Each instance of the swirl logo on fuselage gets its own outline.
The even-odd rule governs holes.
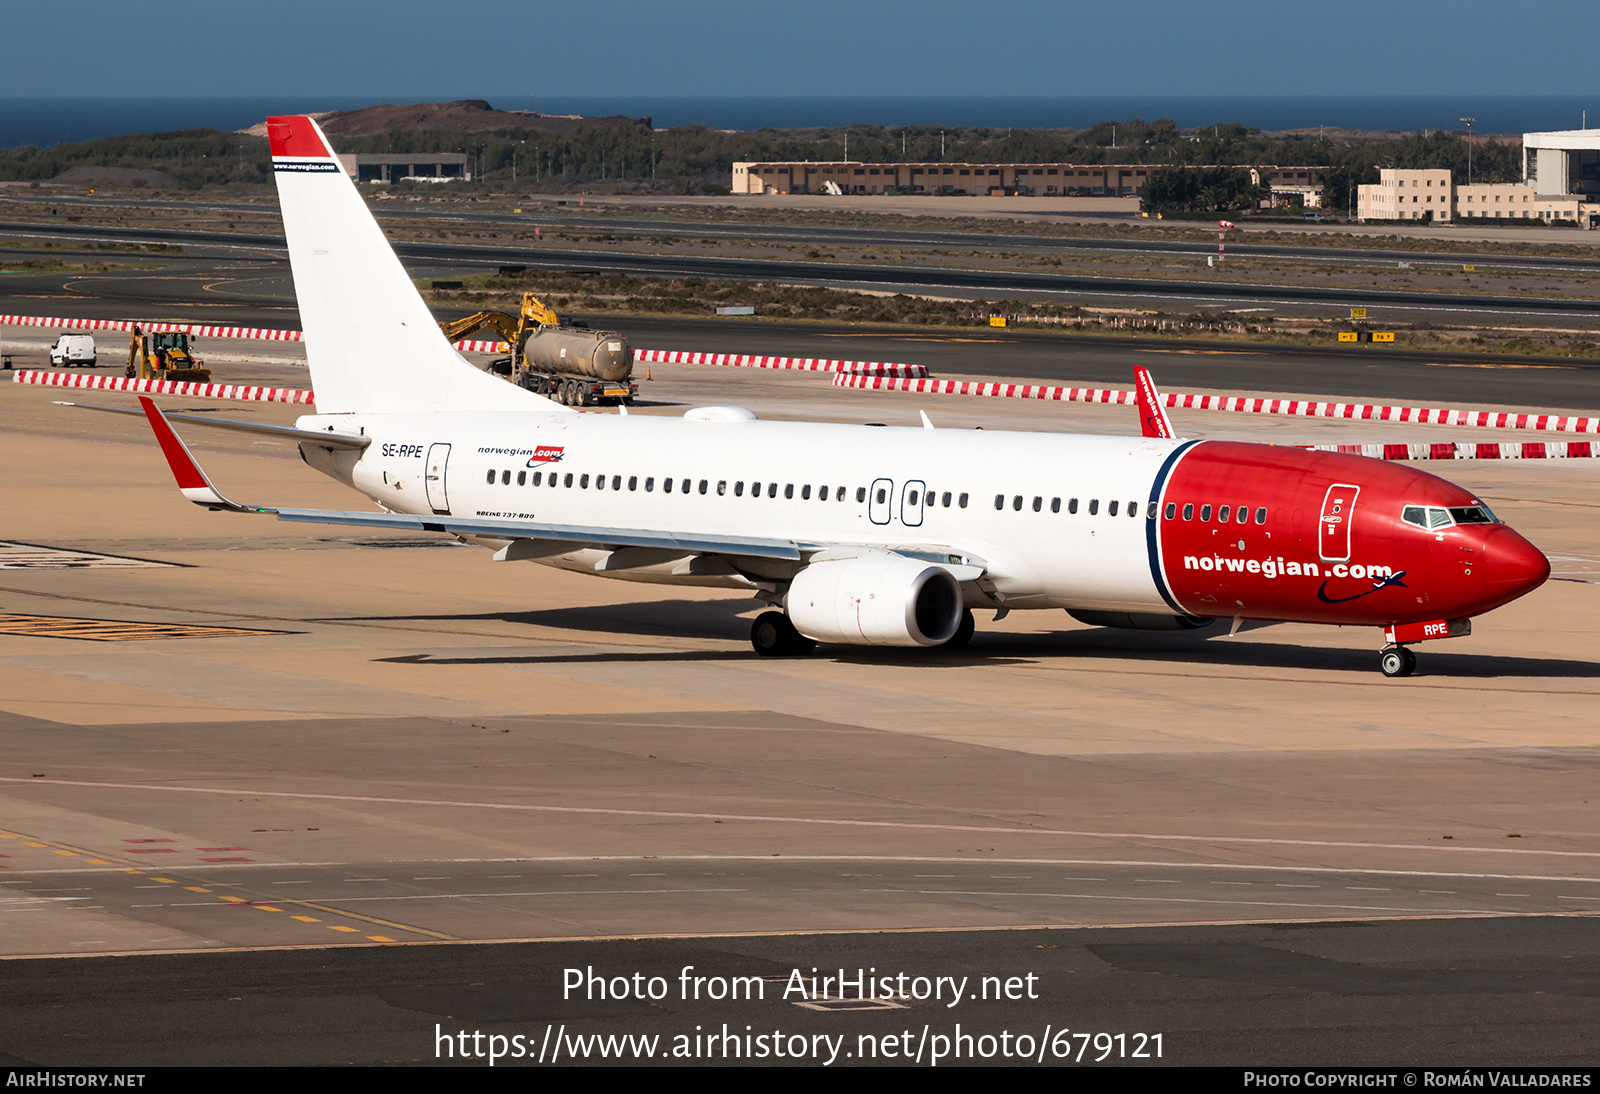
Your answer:
[[[526,466],[531,467],[537,464],[560,462],[564,456],[564,447],[552,446],[538,446],[527,461]]]
[[[1391,575],[1383,576],[1373,583],[1372,587],[1352,596],[1336,598],[1327,595],[1328,581],[1324,580],[1317,592],[1318,599],[1323,602],[1331,604],[1344,603],[1360,599],[1388,587],[1409,588],[1402,579],[1406,576],[1406,571],[1400,571]]]

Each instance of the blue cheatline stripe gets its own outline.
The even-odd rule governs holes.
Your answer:
[[[274,161],[273,166],[275,172],[336,172],[342,170],[335,161],[317,160],[315,161]]]
[[[1165,484],[1180,457],[1201,441],[1188,441],[1175,448],[1164,462],[1153,482],[1148,503],[1157,507],[1155,518],[1146,520],[1147,545],[1148,559],[1152,578],[1156,588],[1167,604],[1180,615],[1189,616],[1188,612],[1175,601],[1165,581],[1160,562],[1158,538],[1160,522],[1165,518],[1160,508],[1161,496]]]

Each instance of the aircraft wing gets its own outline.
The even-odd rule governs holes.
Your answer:
[[[281,521],[427,532],[533,542],[544,548],[527,553],[515,549],[501,552],[507,558],[541,557],[586,549],[641,548],[667,556],[716,555],[731,558],[760,558],[804,564],[832,557],[848,557],[864,552],[886,552],[927,561],[951,571],[960,581],[975,581],[986,575],[987,561],[936,543],[910,543],[888,546],[841,543],[803,543],[792,540],[741,536],[736,537],[616,527],[555,524],[527,520],[247,505],[231,500],[218,490],[171,426],[168,417],[145,395],[138,398],[182,493],[189,500],[208,509],[274,515]],[[330,434],[282,428],[272,432],[284,439],[326,444]],[[352,447],[369,438],[334,434]],[[213,420],[196,417],[196,423],[215,424]]]
[[[570,545],[570,551],[593,547],[643,547],[693,554],[713,554],[801,561],[801,546],[790,540],[677,534],[667,531],[548,524],[533,521],[257,506],[234,502],[217,489],[171,426],[167,417],[148,396],[138,398],[182,493],[192,502],[212,510],[272,514],[285,521],[385,528],[513,539],[527,539]],[[277,435],[323,444],[325,435],[311,431],[284,430]]]
[[[531,521],[291,508],[240,507],[242,511],[270,513],[287,522],[333,524],[513,539],[530,539],[571,545],[571,551],[591,547],[641,547],[677,551],[686,554],[718,554],[800,561],[800,546],[793,541],[740,537],[722,537],[597,526],[558,525]]]

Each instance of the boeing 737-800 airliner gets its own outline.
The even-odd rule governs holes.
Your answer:
[[[1469,492],[1430,474],[1371,459],[1246,443],[1175,440],[1145,376],[1139,377],[1145,436],[1091,436],[761,421],[741,407],[704,407],[678,417],[576,412],[475,368],[451,348],[313,119],[278,116],[267,127],[318,412],[286,428],[173,416],[173,421],[251,429],[297,442],[305,462],[376,501],[382,513],[241,506],[217,491],[152,401],[140,400],[186,497],[209,508],[274,514],[282,520],[439,531],[491,548],[497,561],[525,560],[627,580],[742,588],[771,606],[752,626],[753,646],[764,655],[807,653],[817,643],[934,646],[967,641],[973,610],[1064,609],[1080,620],[1106,626],[1178,628],[1217,618],[1364,625],[1385,629],[1380,668],[1397,677],[1413,670],[1412,642],[1467,633],[1470,619],[1534,590],[1550,573],[1545,557]]]

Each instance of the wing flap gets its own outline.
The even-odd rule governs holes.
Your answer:
[[[562,525],[528,521],[288,508],[261,510],[275,513],[280,521],[335,524],[437,532],[504,539],[525,539],[571,543],[576,548],[646,547],[668,550],[681,554],[715,554],[799,561],[802,557],[798,545],[791,541],[738,537],[724,537],[607,527]]]

